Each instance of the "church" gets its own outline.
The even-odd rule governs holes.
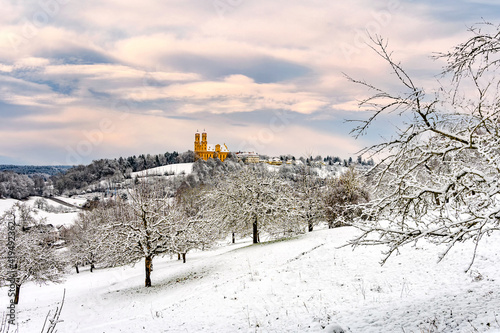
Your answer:
[[[207,133],[204,131],[201,135],[201,142],[200,139],[200,134],[198,131],[195,133],[194,152],[197,160],[200,158],[206,161],[210,158],[219,158],[222,162],[226,159],[229,153],[229,150],[225,143],[222,147],[219,143],[215,145],[207,143]]]

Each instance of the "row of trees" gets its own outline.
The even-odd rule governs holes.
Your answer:
[[[34,209],[22,204],[17,204],[0,217],[0,254],[1,282],[15,286],[15,299],[18,303],[21,285],[30,280],[41,283],[48,281],[61,282],[66,267],[73,266],[78,273],[81,265],[90,265],[91,272],[95,267],[111,267],[144,261],[146,287],[152,286],[151,275],[154,257],[176,254],[186,259],[186,253],[193,249],[206,249],[231,235],[242,237],[251,236],[254,243],[258,243],[263,236],[267,239],[279,239],[310,231],[320,221],[327,219],[331,227],[347,223],[356,213],[343,209],[353,200],[361,200],[362,186],[358,184],[354,169],[347,170],[338,180],[324,180],[315,175],[309,167],[303,167],[300,178],[291,180],[263,165],[246,166],[240,163],[219,164],[214,162],[200,162],[198,168],[212,173],[209,181],[192,186],[186,181],[177,191],[175,197],[171,196],[170,182],[159,177],[147,177],[133,183],[125,199],[106,200],[98,203],[93,209],[81,212],[76,222],[64,234],[69,251],[56,252],[46,237],[53,229],[46,226],[45,221],[36,218]],[[14,238],[9,238],[9,234],[15,234]]]
[[[45,196],[66,194],[70,195],[78,193],[82,190],[99,191],[104,191],[109,188],[110,184],[114,186],[120,186],[124,179],[129,179],[131,173],[169,164],[194,162],[195,158],[193,151],[188,151],[180,154],[175,152],[154,155],[146,154],[124,158],[95,160],[88,165],[81,165],[68,168],[60,167],[56,173],[51,176],[40,174],[21,175],[14,172],[0,172],[0,197],[9,197],[20,199],[33,195]],[[321,162],[330,165],[339,164],[347,167],[353,164],[364,165],[373,165],[373,159],[367,162],[360,157],[355,161],[351,158],[347,160],[329,156],[323,159],[320,155],[314,158],[302,158],[297,160],[308,166]],[[193,185],[197,182],[207,182],[215,175],[206,173],[199,167],[195,172],[198,178],[190,177],[189,182]],[[229,169],[234,169],[237,162],[235,158],[230,160],[231,167],[211,164],[219,164],[215,158],[207,168],[217,168],[217,172],[225,172]],[[293,155],[281,155],[281,160],[296,160]],[[13,170],[30,170],[28,166]],[[39,170],[35,166],[33,170]]]
[[[186,181],[177,191],[175,198],[170,197],[168,186],[158,177],[145,178],[135,184],[125,200],[103,202],[93,210],[82,213],[70,232],[70,250],[72,263],[76,268],[83,263],[104,267],[128,264],[144,260],[146,280],[145,285],[150,286],[153,257],[178,253],[183,256],[191,249],[206,249],[219,240],[225,239],[230,235],[242,237],[251,236],[254,243],[259,242],[263,234],[268,239],[278,239],[309,231],[320,221],[329,219],[331,227],[342,225],[354,217],[356,212],[340,213],[353,201],[367,200],[353,168],[336,180],[323,181],[304,166],[303,177],[298,181],[290,181],[276,172],[269,171],[265,165],[244,166],[240,163],[221,163],[209,162],[198,162],[200,169],[211,173],[210,181],[192,186]]]
[[[0,171],[10,171],[14,172],[18,174],[33,175],[38,175],[44,177],[49,177],[61,173],[63,173],[71,167],[71,166],[58,165],[54,166],[49,166],[27,165],[0,165]]]
[[[0,172],[0,197],[9,197],[17,199],[23,199],[31,195],[46,196],[62,194],[71,195],[79,193],[83,190],[89,190],[95,192],[105,191],[111,187],[120,187],[123,181],[130,178],[130,173],[169,164],[184,163],[190,163],[195,161],[194,152],[188,151],[180,154],[175,152],[154,155],[146,154],[115,159],[98,159],[87,165],[80,165],[72,167],[42,167],[20,166],[5,166],[15,171],[8,171]],[[353,164],[373,166],[373,160],[365,161],[359,156],[355,163],[351,157],[347,160],[329,156],[323,158],[319,156],[306,158],[302,157],[297,160],[310,167],[318,162],[334,165],[338,164],[347,167]],[[201,167],[194,171],[197,177],[191,177],[189,181],[191,185],[208,181],[215,175],[205,173]],[[225,172],[229,169],[233,169],[238,162],[230,156],[231,166],[209,165],[208,168],[216,168],[218,172]],[[28,175],[21,174],[17,171],[28,172],[42,170],[50,171],[51,174],[32,173]],[[280,160],[296,160],[293,155],[281,155]],[[211,164],[217,164],[218,159],[214,159]]]
[[[353,164],[357,164],[363,166],[373,166],[375,163],[373,159],[365,160],[361,155],[357,156],[356,161],[351,157],[348,159],[343,159],[337,156],[331,156],[329,155],[323,158],[320,154],[313,158],[313,156],[305,157],[301,156],[300,158],[296,159],[296,157],[292,155],[288,154],[289,155],[280,155],[279,158],[282,162],[289,161],[300,161],[306,165],[316,164],[321,162],[328,165],[341,165],[345,167],[351,166]],[[264,160],[269,160],[269,156],[265,155],[261,155],[260,158]]]

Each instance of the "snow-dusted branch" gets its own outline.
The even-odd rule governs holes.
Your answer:
[[[385,92],[359,80],[349,79],[354,82],[375,91],[375,95],[361,101],[361,106],[370,106],[374,114],[353,131],[359,135],[364,133],[372,122],[384,113],[397,111],[412,120],[403,125],[394,138],[364,150],[382,155],[381,162],[371,170],[369,177],[374,185],[372,202],[365,206],[365,214],[356,223],[363,233],[350,243],[356,245],[384,244],[388,246],[384,261],[401,246],[424,238],[439,244],[447,244],[443,257],[458,242],[473,240],[478,245],[481,237],[499,229],[500,189],[498,181],[500,177],[500,111],[499,80],[496,72],[499,64],[500,34],[497,26],[496,31],[489,35],[476,27],[472,29],[474,36],[448,53],[439,55],[449,61],[444,73],[451,73],[450,88],[442,87],[429,98],[425,93],[425,89],[417,86],[400,64],[395,62],[384,41],[378,37],[373,39],[375,50],[389,65],[403,89],[402,93]]]

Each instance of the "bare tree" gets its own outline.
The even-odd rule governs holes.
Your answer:
[[[157,255],[167,252],[169,248],[170,234],[169,225],[181,218],[176,211],[170,209],[168,200],[162,188],[146,181],[138,183],[128,195],[130,203],[118,202],[114,205],[105,209],[105,213],[108,217],[108,222],[101,225],[102,235],[101,243],[107,245],[107,252],[108,260],[114,261],[116,265],[134,263],[144,258],[145,266],[145,286],[150,288],[153,258]],[[92,214],[102,214],[97,210],[93,210]]]
[[[299,207],[299,213],[306,222],[308,231],[312,232],[314,227],[325,215],[325,211],[321,194],[321,189],[322,181],[313,170],[310,166],[304,165],[299,167],[297,181],[294,185],[299,201],[298,203]],[[320,160],[320,156],[317,156],[316,161]]]
[[[129,193],[127,202],[119,200],[109,205],[102,205],[95,209],[86,213],[85,218],[97,220],[92,224],[99,225],[99,245],[97,249],[102,252],[103,260],[107,266],[131,264],[144,259],[145,275],[145,287],[151,287],[151,275],[153,268],[153,260],[156,256],[180,252],[185,253],[191,248],[206,246],[209,242],[205,236],[211,234],[212,227],[211,220],[198,214],[187,215],[185,210],[172,199],[168,197],[167,189],[160,183],[145,179],[137,183]]]
[[[424,88],[419,86],[393,57],[383,39],[379,37],[373,39],[375,44],[373,48],[389,65],[395,77],[402,87],[402,93],[388,92],[362,81],[348,78],[352,81],[370,89],[374,94],[361,102],[361,106],[370,107],[373,111],[372,116],[353,130],[357,137],[369,129],[370,125],[384,113],[392,112],[408,119],[395,136],[380,144],[367,148],[364,153],[379,154],[380,160],[371,173],[374,183],[374,198],[366,213],[377,218],[357,221],[363,232],[361,236],[351,242],[355,245],[366,244],[387,244],[388,248],[383,262],[401,246],[424,238],[434,243],[447,245],[439,259],[443,258],[457,242],[473,241],[476,249],[482,238],[500,229],[500,189],[499,185],[500,161],[500,104],[498,67],[500,63],[500,28],[489,24],[483,24],[470,29],[472,37],[457,46],[447,53],[440,54],[438,58],[447,60],[447,64],[442,74],[445,84],[431,94],[427,94]],[[475,256],[475,249],[471,265]]]
[[[291,186],[274,172],[270,172],[262,166],[248,166],[219,178],[218,182],[205,194],[207,205],[210,209],[211,216],[224,223],[226,230],[230,232],[238,231],[243,235],[252,235],[253,243],[260,243],[260,232],[264,232],[275,238],[279,238],[296,233],[303,232],[303,220],[298,219],[300,206]]]
[[[173,248],[182,257],[184,264],[186,261],[186,253],[192,249],[199,249],[204,250],[213,245],[219,239],[223,238],[223,229],[205,212],[207,203],[204,197],[203,185],[191,189],[186,182],[187,187],[183,187],[179,188],[176,194],[176,201],[174,206],[178,209],[182,211],[185,222],[183,228],[178,230],[173,240]]]
[[[21,287],[25,282],[30,281],[40,284],[51,282],[57,283],[62,281],[66,263],[47,242],[47,233],[51,231],[43,221],[35,218],[33,209],[24,204],[15,204],[12,208],[5,212],[0,218],[0,280],[10,286],[9,295],[14,294],[13,303],[18,305]]]
[[[103,266],[113,266],[113,263],[107,255],[107,243],[99,242],[102,237],[101,226],[105,225],[108,221],[108,216],[106,208],[110,208],[110,204],[96,202],[95,212],[92,213],[80,212],[77,219],[69,229],[67,239],[69,246],[68,260],[75,268],[76,272],[79,273],[79,266],[90,265],[90,272],[92,272],[98,262]]]

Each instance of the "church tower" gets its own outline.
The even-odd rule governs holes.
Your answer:
[[[199,151],[201,147],[200,146],[200,133],[198,132],[197,131],[195,135],[194,150],[195,152]]]
[[[202,133],[201,150],[207,151],[208,144],[207,141],[207,134],[205,131]]]

